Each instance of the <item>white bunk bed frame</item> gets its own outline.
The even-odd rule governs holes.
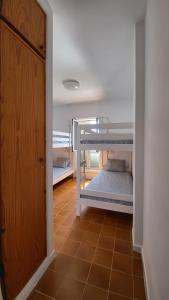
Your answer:
[[[53,130],[53,148],[55,149],[70,148],[70,151],[72,151],[71,133],[70,135],[70,133]],[[60,175],[53,178],[53,182],[53,186],[66,178],[72,175],[73,175],[74,171],[73,168],[73,164],[72,162],[72,166],[68,168],[65,171],[63,168],[63,172]],[[53,172],[53,177],[54,177],[54,170]]]
[[[71,147],[71,134],[66,132],[62,132],[54,130],[53,131],[53,148],[67,148]]]
[[[98,208],[127,213],[132,214],[133,212],[133,205],[125,205],[125,201],[129,201],[131,203],[133,200],[133,195],[127,194],[117,194],[108,192],[94,191],[84,189],[85,180],[85,176],[81,176],[81,167],[84,166],[85,171],[85,160],[81,161],[81,151],[89,150],[108,151],[122,151],[133,152],[133,123],[113,123],[92,125],[79,125],[76,122],[75,126],[76,126],[75,130],[76,134],[75,148],[77,151],[77,208],[76,212],[77,216],[80,216],[81,210],[81,205]],[[104,199],[101,201],[95,200],[93,199],[97,197]],[[113,200],[113,202],[107,202],[103,200],[106,199]],[[83,183],[83,188],[80,187]],[[101,132],[104,131],[104,133]]]
[[[72,168],[69,168],[71,169],[64,171],[66,172],[61,175],[55,178],[53,178],[53,186],[58,183],[70,176],[73,175],[74,172]]]

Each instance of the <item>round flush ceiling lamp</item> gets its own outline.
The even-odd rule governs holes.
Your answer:
[[[80,88],[80,82],[74,79],[64,79],[66,80],[62,80],[64,81],[62,82],[64,87],[69,90],[76,90]]]

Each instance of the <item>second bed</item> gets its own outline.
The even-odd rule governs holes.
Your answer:
[[[112,208],[116,211],[120,211],[130,213],[132,213],[133,205],[133,180],[131,174],[128,172],[115,172],[102,170],[85,188],[80,190],[80,203],[84,205],[92,206],[97,207],[108,209],[112,209]]]

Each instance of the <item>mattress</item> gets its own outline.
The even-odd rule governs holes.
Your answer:
[[[92,190],[104,192],[108,192],[118,194],[132,194],[133,192],[133,185],[132,176],[127,172],[114,172],[102,170],[103,171],[100,171],[98,175],[92,179],[92,181],[87,185],[86,190]]]
[[[81,140],[80,143],[83,144],[127,144],[131,145],[133,144],[133,140],[107,140],[109,139],[105,140],[107,139],[103,140],[90,140],[84,139],[86,140]]]
[[[71,171],[72,171],[73,174],[73,172],[72,167],[62,168],[53,167],[53,181],[54,181],[60,177]]]
[[[89,191],[89,195],[80,195],[81,198],[90,199],[120,204],[131,206],[133,205],[132,201],[133,187],[133,182],[132,177],[130,173],[124,172],[112,172],[103,170],[99,172],[99,174],[86,186],[85,191]],[[122,199],[122,200],[111,199],[107,198],[99,197],[99,195],[95,196],[90,196],[90,191],[110,193],[121,195],[127,195],[131,196],[131,200],[127,201]]]

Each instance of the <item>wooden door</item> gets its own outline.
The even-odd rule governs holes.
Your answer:
[[[28,42],[30,42],[33,47],[38,50],[41,55],[45,56],[45,38],[46,34],[45,29],[46,17],[44,12],[39,5],[36,0],[1,0],[0,2],[2,1],[1,13],[2,17],[14,27]]]
[[[1,211],[3,208],[1,219],[1,228],[5,228],[5,233],[1,236],[2,252],[2,257],[5,269],[5,281],[9,299],[14,299],[28,281],[44,259],[46,255],[46,233],[45,200],[45,62],[26,44],[1,20],[1,51],[0,55],[1,61],[1,83],[0,90],[1,94],[0,103],[0,140],[1,144],[0,155],[0,175]]]

